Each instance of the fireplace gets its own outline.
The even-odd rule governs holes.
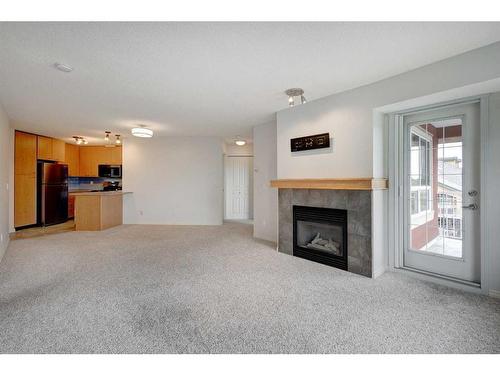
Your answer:
[[[299,257],[347,270],[348,251],[347,244],[347,210],[339,209],[301,206],[293,205],[293,255]]]

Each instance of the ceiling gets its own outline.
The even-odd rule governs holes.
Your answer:
[[[282,92],[289,87],[303,87],[308,101],[392,76],[500,40],[500,23],[178,23],[4,23],[0,24],[0,99],[9,116],[20,129],[68,139],[73,135],[81,135],[99,143],[105,129],[127,136],[135,124],[146,124],[160,136],[177,135],[213,135],[230,139],[237,136],[251,137],[251,127],[272,120],[275,112],[287,107],[287,98]],[[70,73],[64,73],[52,68],[55,62],[67,64],[75,69]]]

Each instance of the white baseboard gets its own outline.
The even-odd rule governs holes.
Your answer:
[[[380,276],[384,273],[385,273],[386,269],[384,268],[379,268],[377,269],[373,269],[373,271],[372,278],[374,279]]]
[[[490,289],[488,294],[489,294],[490,297],[496,298],[500,299],[500,291],[498,290],[496,290]]]
[[[8,235],[7,234],[6,238],[2,244],[0,244],[0,262],[1,262],[5,253],[6,252],[10,242],[10,239]]]

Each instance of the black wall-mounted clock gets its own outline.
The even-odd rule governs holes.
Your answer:
[[[313,135],[304,137],[296,138],[291,139],[291,151],[294,152],[309,150],[325,148],[330,148],[330,140],[329,133],[323,133],[321,134]]]

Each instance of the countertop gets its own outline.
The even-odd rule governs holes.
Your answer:
[[[105,196],[120,195],[131,194],[132,192],[127,191],[123,191],[117,190],[119,191],[96,191],[98,192],[92,191],[84,191],[70,192],[71,195],[76,196]]]

